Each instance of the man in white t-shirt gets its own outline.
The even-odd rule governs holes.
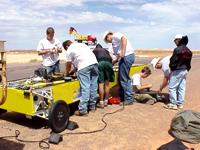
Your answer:
[[[81,116],[88,116],[88,111],[87,109],[89,104],[89,108],[91,112],[95,112],[95,107],[97,99],[97,91],[98,83],[97,85],[98,75],[98,63],[96,58],[94,54],[86,44],[82,43],[74,43],[69,40],[63,42],[63,46],[66,51],[66,73],[67,77],[70,74],[72,62],[78,70],[77,74],[80,84],[81,94],[80,103],[79,101],[78,111],[75,111],[74,115]]]
[[[141,84],[141,78],[146,78],[151,74],[151,70],[147,67],[145,67],[140,71],[142,72],[134,74],[131,78],[133,91],[133,97],[134,101],[137,101],[138,102],[152,105],[157,102],[156,98],[152,97],[150,94],[146,94],[140,93],[140,91],[148,89],[148,90],[153,87],[152,84],[144,85]]]
[[[113,50],[113,54],[117,56],[119,64],[119,69],[118,76],[119,88],[118,93],[120,100],[121,98],[122,103],[119,104],[121,105],[132,105],[133,103],[133,97],[131,84],[131,80],[129,76],[130,71],[130,67],[131,69],[133,62],[134,64],[135,56],[134,51],[127,37],[122,34],[118,32],[106,31],[104,34],[103,39],[106,44],[111,43],[112,43]]]
[[[164,76],[164,78],[162,84],[161,83],[159,90],[158,88],[158,92],[161,92],[163,89],[164,88],[168,85],[169,78],[171,71],[169,65],[171,56],[167,56],[161,59],[160,57],[158,58],[154,58],[151,62],[152,65],[154,70],[158,69],[162,69]]]
[[[47,37],[41,40],[40,41],[37,48],[38,55],[42,55],[42,60],[43,68],[45,68],[46,69],[48,74],[50,75],[52,73],[56,72],[60,72],[59,52],[60,53],[62,53],[62,45],[58,39],[56,38],[54,38],[54,33],[55,33],[53,28],[51,27],[49,27],[46,31],[46,33]]]

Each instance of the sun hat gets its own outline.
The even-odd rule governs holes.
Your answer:
[[[162,57],[157,57],[159,58],[154,58],[151,62],[152,65],[154,70],[156,70],[156,65],[160,59]]]
[[[109,30],[105,32],[103,36],[103,39],[106,44],[108,44],[107,39],[106,41],[106,36],[109,34],[114,34],[114,32],[113,32]]]
[[[176,34],[173,40],[171,41],[173,42],[177,39],[182,39],[183,35],[181,34]]]

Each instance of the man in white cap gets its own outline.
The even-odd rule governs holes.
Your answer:
[[[113,51],[114,54],[117,55],[119,64],[119,70],[118,74],[119,86],[118,94],[120,99],[121,99],[122,103],[119,104],[121,105],[132,105],[133,103],[133,96],[132,91],[131,80],[129,76],[130,69],[133,63],[134,63],[135,57],[134,51],[128,39],[122,34],[118,32],[115,33],[111,31],[106,31],[104,34],[103,39],[106,44],[111,43],[112,43]]]
[[[167,56],[161,59],[161,57],[157,58],[154,58],[151,62],[152,65],[154,70],[158,69],[162,69],[164,76],[164,77],[163,81],[158,90],[158,92],[161,92],[163,89],[164,88],[168,85],[168,82],[171,71],[169,67],[169,64],[171,56]]]
[[[165,108],[172,109],[183,108],[183,104],[184,100],[186,86],[186,80],[188,72],[191,68],[191,65],[192,53],[188,47],[186,46],[188,42],[188,37],[181,34],[177,34],[173,40],[177,47],[174,49],[172,57],[170,58],[170,62],[169,66],[171,70],[171,73],[169,81],[169,99],[170,103],[166,105],[164,105]]]

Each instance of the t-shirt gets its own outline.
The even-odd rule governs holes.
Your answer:
[[[55,49],[59,49],[62,48],[62,44],[60,42],[57,38],[53,38],[53,40],[51,41],[47,40],[47,38],[43,38],[45,39],[40,40],[39,45],[38,43],[37,51],[43,51],[47,50],[52,49],[55,47]],[[51,66],[55,64],[59,59],[59,53],[51,54],[52,53],[48,53],[44,55],[42,55],[43,62],[41,63],[45,66]]]
[[[82,43],[72,43],[69,47],[67,51],[66,52],[66,62],[72,62],[75,66],[76,67],[78,68],[78,71],[84,68],[93,64],[98,64],[97,60],[94,54],[86,44]]]
[[[121,54],[122,46],[121,38],[124,36],[125,37],[124,35],[118,32],[114,33],[112,37],[112,41],[113,53],[117,55],[120,55]],[[127,38],[127,43],[125,51],[125,56],[129,55],[134,53],[134,51],[128,39]]]
[[[108,49],[108,50],[112,55],[114,60],[116,60],[117,58],[117,61],[119,57],[120,56],[114,53],[112,45],[110,45]]]
[[[132,77],[131,75],[131,80],[132,88],[133,92],[138,92],[137,87],[136,89],[136,85],[141,85],[141,77],[138,72],[136,75],[135,73]]]
[[[168,76],[171,72],[169,65],[171,56],[167,56],[165,57],[161,60],[162,68],[161,68],[163,72],[165,77]]]
[[[109,53],[106,49],[102,48],[96,48],[93,50],[93,54],[94,53],[96,57],[98,62],[103,61],[107,61],[111,63],[112,63],[112,59],[109,54]]]

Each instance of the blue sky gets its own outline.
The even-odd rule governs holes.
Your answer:
[[[83,36],[91,35],[97,37],[98,43],[105,47],[109,47],[109,45],[103,43],[103,35],[106,30],[110,30],[123,33],[129,40],[134,48],[174,48],[175,46],[172,40],[175,35],[176,34],[180,33],[188,36],[189,40],[188,48],[193,49],[200,49],[200,6],[200,0],[108,0],[102,0],[100,1],[94,0],[17,0],[1,0],[0,5],[0,41],[7,41],[5,44],[5,49],[36,49],[40,39],[46,37],[46,29],[52,26],[55,30],[55,37],[59,39],[62,42],[68,39],[73,40],[75,36],[68,34],[69,27],[73,27]]]

